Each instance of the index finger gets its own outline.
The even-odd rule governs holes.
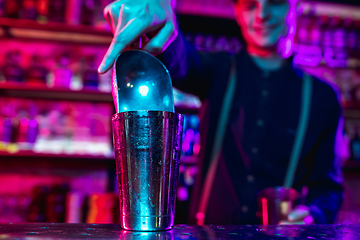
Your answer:
[[[99,67],[98,72],[103,73],[107,72],[112,66],[117,56],[129,46],[133,42],[142,35],[148,26],[148,21],[143,21],[145,20],[136,18],[129,21],[120,31],[116,31],[116,33]]]

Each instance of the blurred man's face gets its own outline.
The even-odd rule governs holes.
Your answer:
[[[290,2],[295,0],[238,0],[235,6],[235,15],[237,23],[240,25],[243,36],[248,45],[259,48],[275,48],[280,39],[287,36],[289,27],[287,25],[287,21],[290,10]]]

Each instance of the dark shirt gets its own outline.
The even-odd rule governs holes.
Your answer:
[[[235,55],[237,76],[237,83],[229,120],[223,144],[221,156],[209,202],[205,223],[214,224],[258,224],[256,195],[261,189],[283,185],[284,179],[295,137],[300,113],[302,78],[303,72],[293,66],[289,58],[281,69],[267,73],[259,69],[245,50]],[[305,185],[309,188],[305,204],[309,206],[316,223],[333,223],[342,201],[342,178],[340,160],[336,153],[336,136],[341,133],[342,113],[338,98],[338,92],[330,85],[313,77],[313,90],[309,123],[296,174],[293,187],[300,192]],[[229,76],[231,62],[229,53],[203,53],[196,51],[180,34],[176,39],[160,57],[169,70],[175,87],[200,97],[203,102],[200,130],[202,145],[199,157],[199,170],[192,198],[190,210],[190,223],[194,223],[203,184],[209,165],[210,155],[222,103]]]

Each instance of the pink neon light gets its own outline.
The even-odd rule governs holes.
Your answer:
[[[268,225],[268,214],[267,203],[267,199],[265,198],[260,199],[262,200],[262,219],[263,225]]]

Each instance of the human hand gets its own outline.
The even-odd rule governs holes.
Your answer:
[[[112,41],[99,67],[98,72],[103,74],[111,68],[117,56],[121,53],[135,41],[145,34],[156,32],[156,34],[142,49],[152,54],[158,54],[164,51],[177,36],[176,21],[174,10],[175,4],[175,0],[118,0],[105,7],[104,11],[104,15],[111,28],[113,35]]]
[[[310,208],[304,205],[299,205],[290,213],[289,213],[287,221],[280,221],[279,225],[304,225],[313,224],[314,222],[314,220],[310,213]]]

